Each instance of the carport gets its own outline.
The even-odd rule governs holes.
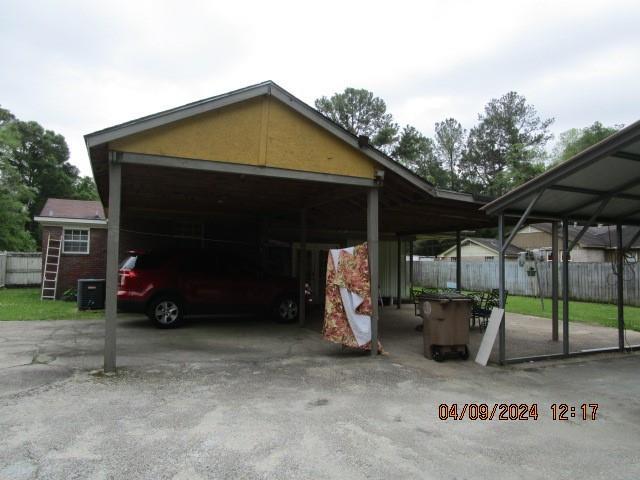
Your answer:
[[[552,340],[558,341],[558,333],[560,282],[562,285],[562,353],[512,358],[506,359],[506,324],[503,316],[499,332],[499,353],[500,363],[514,363],[542,359],[625,350],[624,297],[624,252],[637,240],[640,232],[623,243],[623,225],[640,225],[640,120],[623,129],[561,164],[484,206],[485,213],[498,216],[498,241],[500,246],[499,265],[499,282],[501,307],[505,302],[505,251],[519,229],[528,221],[550,221],[552,225]],[[569,294],[570,290],[569,277],[570,252],[591,225],[595,224],[616,225],[616,265],[618,345],[610,347],[575,351],[571,349],[569,328],[570,310]],[[583,226],[574,240],[569,242],[568,225],[575,222]],[[505,235],[505,219],[516,224],[509,236]],[[559,249],[562,253],[561,283],[559,275]],[[626,345],[627,350],[640,349],[640,345]],[[559,248],[559,237],[563,247]]]
[[[118,262],[127,246],[121,240],[132,235],[142,236],[152,231],[150,224],[171,220],[206,219],[215,231],[215,241],[252,243],[261,248],[267,241],[299,246],[298,278],[303,292],[306,264],[305,245],[309,242],[331,242],[344,245],[355,240],[368,242],[372,285],[379,284],[379,240],[389,240],[400,243],[418,234],[487,227],[493,222],[478,209],[483,203],[469,195],[439,190],[370,145],[367,138],[354,136],[272,82],[260,84],[148,116],[90,134],[85,137],[94,175],[102,201],[108,208],[108,232],[104,371],[115,371],[116,344]],[[377,353],[378,290],[373,288],[372,355]],[[300,308],[300,324],[305,322],[304,308]],[[398,278],[402,257],[398,254]],[[401,297],[399,280],[397,296]]]

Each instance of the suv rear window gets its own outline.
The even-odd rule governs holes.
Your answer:
[[[131,270],[135,269],[138,270],[142,270],[158,268],[159,266],[163,265],[166,259],[165,257],[159,255],[149,254],[141,254],[137,255],[132,255],[123,261],[119,269]]]

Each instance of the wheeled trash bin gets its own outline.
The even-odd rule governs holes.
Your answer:
[[[469,324],[472,308],[472,299],[459,293],[443,293],[434,294],[429,293],[419,296],[420,312],[423,322],[424,355],[428,358],[438,361],[442,361],[447,358],[461,358],[465,360],[469,357],[468,345],[469,341]]]

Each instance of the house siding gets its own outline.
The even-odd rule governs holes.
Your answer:
[[[605,262],[605,252],[603,249],[591,248],[583,248],[576,245],[571,252],[570,259],[575,262]]]
[[[536,231],[531,232],[527,231],[520,231],[514,238],[512,243],[518,247],[525,250],[548,249],[552,249],[552,236],[548,232]],[[584,248],[577,244],[571,251],[571,261],[578,262],[602,262],[606,261],[605,254],[605,250],[600,248]],[[560,237],[559,242],[559,248],[562,249],[562,242]]]
[[[469,243],[471,244],[462,245],[461,249],[462,259],[471,261],[475,260],[480,261],[484,261],[486,256],[497,257],[496,252],[474,243]],[[447,258],[456,257],[456,250],[454,249],[448,252],[447,252],[440,257],[442,258]]]
[[[522,249],[527,250],[542,248],[552,248],[552,240],[551,235],[545,232],[537,231],[529,233],[521,232],[516,234],[512,242],[512,244]]]

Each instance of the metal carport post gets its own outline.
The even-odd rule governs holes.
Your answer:
[[[559,330],[558,325],[558,311],[559,313],[558,304],[559,278],[558,266],[559,257],[558,234],[559,230],[557,221],[552,221],[552,260],[551,264],[552,272],[552,341],[558,341],[559,336],[558,334]]]
[[[499,292],[499,308],[504,310],[505,306],[505,257],[504,238],[504,215],[500,214],[498,217],[498,251],[499,255],[498,270]],[[502,366],[505,362],[506,352],[506,316],[503,311],[499,332],[499,362]]]
[[[397,280],[397,304],[396,308],[401,310],[402,286],[402,238],[398,236],[397,241],[397,267],[396,271],[397,275],[396,282]]]
[[[618,338],[619,348],[621,352],[624,350],[624,264],[623,235],[622,226],[619,222],[616,226],[617,248],[617,303],[618,325]]]
[[[299,285],[298,300],[298,316],[299,324],[302,328],[306,322],[306,300],[305,296],[306,290],[307,250],[306,251],[307,231],[307,213],[305,209],[302,209],[300,215],[300,242],[298,266]]]
[[[461,238],[461,232],[458,228],[456,231],[456,289],[458,292],[462,291],[462,261]]]
[[[371,356],[377,356],[378,352],[378,340],[379,294],[379,222],[378,214],[379,208],[379,192],[377,187],[372,187],[368,189],[367,202],[367,240],[369,263],[371,298],[372,307],[371,322]]]
[[[563,302],[563,355],[568,356],[570,351],[569,340],[569,269],[569,263],[570,251],[569,240],[568,219],[564,218],[562,222],[562,237],[563,245],[562,249],[563,253],[562,264]]]

